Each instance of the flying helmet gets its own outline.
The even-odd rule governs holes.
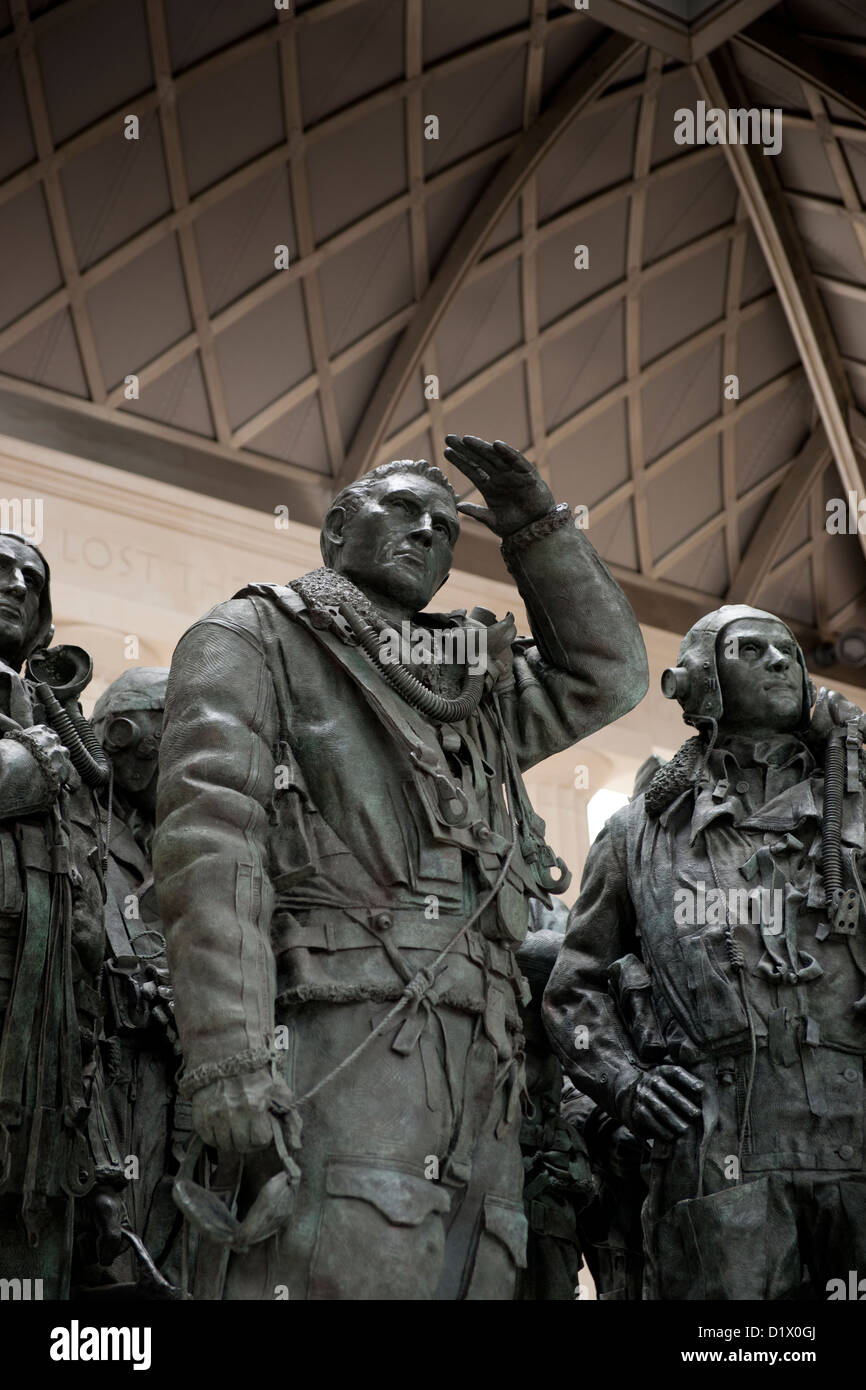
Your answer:
[[[162,710],[165,705],[166,691],[169,672],[168,668],[148,667],[133,667],[125,671],[108,686],[95,703],[92,716],[93,725],[103,724],[114,714],[135,710]]]
[[[717,637],[729,624],[742,619],[758,619],[779,622],[788,632],[795,646],[802,675],[803,698],[798,730],[805,730],[809,725],[811,707],[816,697],[815,689],[809,677],[799,644],[787,625],[774,614],[746,605],[724,605],[697,621],[683,638],[676,667],[666,669],[661,676],[661,691],[668,699],[676,699],[682,707],[685,722],[697,727],[702,720],[720,720],[723,711],[716,652]]]

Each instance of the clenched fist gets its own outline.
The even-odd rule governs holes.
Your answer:
[[[680,1066],[663,1063],[641,1075],[626,1092],[620,1107],[620,1118],[635,1135],[649,1139],[671,1140],[686,1132],[690,1124],[701,1117],[700,1097],[704,1088],[703,1083]]]
[[[256,1071],[227,1079],[214,1081],[195,1093],[192,1099],[192,1116],[194,1128],[204,1142],[222,1153],[242,1155],[269,1146],[273,1137],[273,1117],[287,1114],[293,1106],[293,1096],[283,1082],[274,1080],[268,1066]]]

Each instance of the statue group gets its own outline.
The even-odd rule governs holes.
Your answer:
[[[573,1300],[582,1258],[605,1299],[826,1299],[830,1281],[866,1267],[863,1058],[866,1047],[866,956],[861,878],[865,716],[835,692],[814,692],[793,633],[769,612],[724,606],[693,626],[662,686],[695,731],[669,763],[647,765],[628,807],[612,817],[591,848],[577,902],[569,914],[556,900],[570,880],[526,794],[522,772],[629,712],[647,693],[647,660],[637,621],[617,583],[530,462],[506,444],[448,435],[445,453],[485,503],[460,503],[444,473],[425,461],[399,460],[372,470],[333,499],[321,531],[322,567],[288,584],[252,583],[193,624],[177,646],[170,671],[131,667],[102,694],[88,722],[77,703],[92,670],[80,649],[53,646],[48,561],[20,535],[0,535],[0,1279],[41,1281],[43,1297],[233,1300]],[[428,610],[449,572],[462,513],[492,529],[527,611],[532,636],[518,636],[512,616]]]

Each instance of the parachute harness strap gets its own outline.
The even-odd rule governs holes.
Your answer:
[[[509,847],[495,882],[480,904],[455,933],[430,964],[419,970],[405,986],[399,999],[365,1039],[336,1066],[295,1102],[296,1108],[304,1105],[358,1059],[380,1035],[384,1033],[395,1018],[409,1005],[417,1006],[426,996],[435,983],[440,967],[451,950],[494,901],[503,885],[517,845],[517,827],[506,785],[506,793],[511,833]],[[502,720],[497,708],[497,723]]]

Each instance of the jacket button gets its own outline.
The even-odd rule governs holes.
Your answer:
[[[373,919],[372,926],[378,930],[388,930],[392,925],[392,915],[388,912],[379,912]]]
[[[749,790],[749,783],[746,781],[741,781],[736,784],[736,791],[740,794],[746,794]]]
[[[476,822],[472,827],[473,836],[479,844],[487,844],[493,837],[493,833],[490,828],[482,822]]]
[[[847,1081],[852,1082],[858,1079],[859,1072],[854,1067],[847,1067],[843,1073],[843,1078]]]
[[[848,1144],[843,1144],[838,1151],[839,1157],[847,1161],[853,1158],[854,1150],[852,1146]]]

